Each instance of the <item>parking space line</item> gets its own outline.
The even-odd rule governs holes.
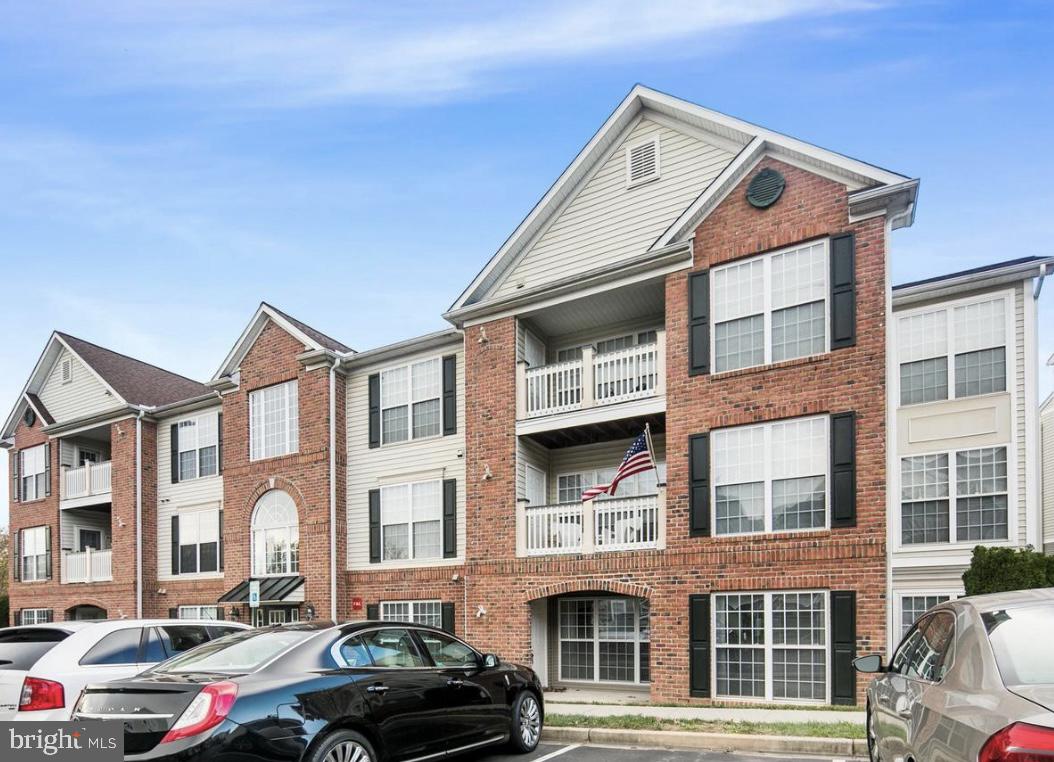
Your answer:
[[[582,744],[572,744],[552,752],[541,757],[536,758],[533,762],[545,762],[545,761],[561,755],[567,752],[580,747]]]

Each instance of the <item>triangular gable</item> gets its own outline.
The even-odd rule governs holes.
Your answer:
[[[637,84],[598,131],[448,311],[454,313],[475,304],[510,294],[502,285],[519,263],[524,254],[597,172],[598,166],[609,159],[633,127],[644,117],[655,120],[668,120],[686,132],[694,130],[713,139],[718,144],[723,140],[727,151],[739,152],[705,188],[697,187],[691,200],[680,213],[671,216],[671,224],[649,245],[638,252],[658,251],[683,237],[685,227],[693,221],[693,214],[708,211],[706,194],[718,195],[720,189],[734,187],[729,169],[738,164],[739,170],[752,159],[748,154],[770,151],[793,163],[799,163],[821,174],[836,176],[852,190],[902,185],[911,182],[910,178],[804,142],[642,86]]]

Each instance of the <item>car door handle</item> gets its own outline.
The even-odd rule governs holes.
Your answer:
[[[385,685],[381,684],[367,686],[366,691],[369,693],[379,694],[383,694],[389,691],[389,687]]]
[[[461,688],[464,684],[464,680],[457,678],[452,678],[447,681],[447,686],[455,688]]]

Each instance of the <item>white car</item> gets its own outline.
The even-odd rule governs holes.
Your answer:
[[[20,626],[0,629],[0,721],[60,721],[69,719],[80,692],[86,684],[128,678],[172,656],[219,637],[250,628],[244,624],[225,621],[158,619],[152,620],[76,621]]]

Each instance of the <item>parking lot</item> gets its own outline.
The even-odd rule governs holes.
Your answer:
[[[787,762],[816,762],[821,759],[831,759],[816,757],[800,757],[790,758],[780,755],[737,754],[711,751],[679,751],[556,744],[542,743],[531,755],[514,755],[502,753],[481,753],[462,757],[468,762],[547,762],[552,759],[561,762],[634,762],[641,759],[650,762],[771,762],[777,759]]]

